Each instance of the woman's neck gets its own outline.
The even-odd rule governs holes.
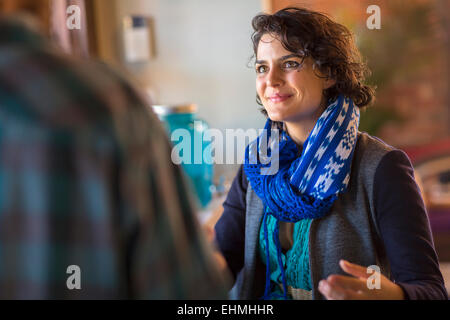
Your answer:
[[[289,121],[284,122],[287,132],[292,139],[298,146],[302,146],[317,122],[322,113],[326,108],[323,98],[318,108],[310,115],[300,120],[296,121],[288,122]]]
[[[287,132],[294,142],[299,146],[303,146],[304,143],[313,128],[315,124],[315,121],[311,120],[309,121],[303,121],[299,123],[285,122],[285,124]]]

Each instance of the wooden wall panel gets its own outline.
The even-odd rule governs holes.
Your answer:
[[[51,35],[54,40],[60,44],[60,45],[66,52],[85,57],[89,56],[89,49],[88,30],[90,27],[87,20],[86,11],[85,0],[51,0],[50,5],[50,23]],[[80,29],[69,30],[66,24],[68,16],[67,9],[70,5],[75,5],[80,8]]]
[[[0,13],[7,14],[15,13],[21,11],[30,13],[37,17],[41,23],[46,32],[48,33],[50,24],[50,0],[0,0]]]

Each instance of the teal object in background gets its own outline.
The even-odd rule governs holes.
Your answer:
[[[203,142],[203,136],[209,125],[203,120],[197,118],[197,108],[194,103],[189,105],[182,105],[168,106],[156,105],[152,107],[154,112],[158,115],[159,119],[163,122],[170,138],[175,130],[180,129],[184,129],[189,132],[190,146],[190,159],[189,163],[182,163],[181,165],[186,173],[194,189],[197,197],[202,208],[207,207],[211,200],[214,187],[213,180],[214,169],[210,153],[208,154],[203,152],[211,142],[209,141]],[[177,145],[182,142],[184,146],[189,145],[180,138],[178,141],[172,141],[172,145]]]

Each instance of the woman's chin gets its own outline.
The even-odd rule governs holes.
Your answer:
[[[269,112],[268,113],[268,118],[269,116],[270,120],[280,122],[284,121],[284,119],[283,115],[279,113]]]
[[[275,122],[285,122],[287,119],[287,117],[279,114],[270,114],[269,112],[268,116],[270,119],[271,120]]]

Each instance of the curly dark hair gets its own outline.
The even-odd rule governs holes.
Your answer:
[[[353,34],[344,26],[333,21],[324,14],[303,8],[289,7],[272,14],[260,14],[254,17],[252,21],[254,32],[252,36],[254,54],[256,58],[260,38],[265,34],[270,34],[280,40],[286,50],[311,57],[322,74],[329,78],[337,80],[335,85],[323,91],[327,101],[336,98],[341,94],[351,98],[359,108],[369,105],[374,99],[375,87],[361,83],[371,72],[362,60],[360,53],[354,42]],[[262,106],[261,99],[257,95],[257,103]],[[261,111],[267,115],[266,110]]]

